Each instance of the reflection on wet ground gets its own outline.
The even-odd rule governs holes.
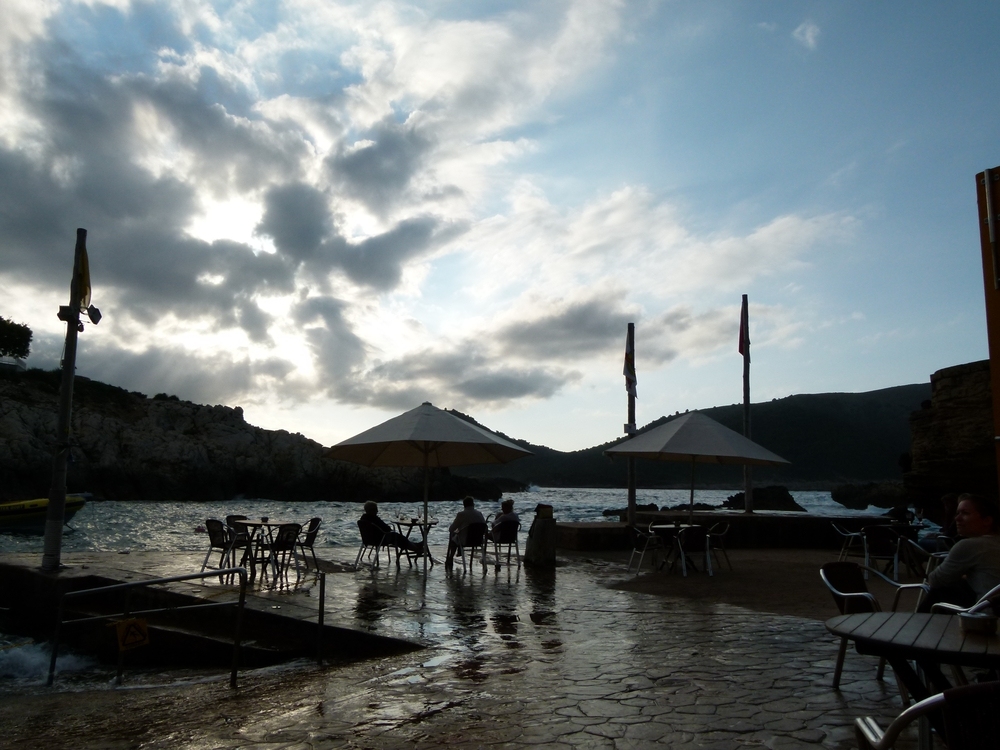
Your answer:
[[[672,747],[746,748],[853,747],[851,723],[857,715],[875,715],[885,723],[900,710],[892,684],[875,682],[873,661],[849,654],[840,693],[829,688],[837,646],[818,621],[666,596],[655,597],[607,588],[625,577],[624,560],[560,556],[561,566],[552,572],[511,567],[447,571],[441,566],[390,567],[327,575],[326,622],[414,640],[427,648],[405,655],[330,668],[301,663],[242,675],[240,690],[231,695],[222,681],[126,691],[103,688],[84,693],[52,695],[41,689],[0,707],[0,721],[20,747],[50,747],[71,730],[78,750],[94,747],[192,748],[425,747],[450,744],[462,747],[646,747],[657,742]],[[269,594],[287,610],[300,599],[315,606],[316,580],[309,576],[294,593]]]

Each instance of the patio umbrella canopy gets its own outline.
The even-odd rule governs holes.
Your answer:
[[[426,523],[429,486],[428,468],[483,464],[503,464],[532,453],[488,431],[425,402],[420,406],[337,444],[329,450],[328,455],[333,458],[374,467],[425,467],[424,503],[424,519]]]
[[[690,503],[690,512],[693,512],[694,478],[694,466],[698,463],[770,465],[788,464],[786,460],[701,413],[691,412],[625,441],[605,451],[605,455],[645,458],[650,460],[692,462],[692,477]]]

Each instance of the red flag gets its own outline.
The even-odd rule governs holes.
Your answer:
[[[749,362],[750,356],[750,343],[749,332],[748,309],[748,300],[747,295],[743,295],[740,320],[739,339],[739,343],[738,347],[739,353],[745,357]]]
[[[634,348],[631,341],[627,336],[626,344],[623,373],[625,377],[626,389],[628,394],[633,397],[637,397],[636,392],[637,379],[634,360]]]

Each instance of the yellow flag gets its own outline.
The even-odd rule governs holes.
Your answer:
[[[80,307],[84,309],[89,307],[91,300],[91,284],[89,268],[89,262],[86,248],[84,247],[81,254],[80,271],[80,286],[79,290],[80,296]]]

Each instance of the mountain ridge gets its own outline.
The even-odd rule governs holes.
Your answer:
[[[245,423],[241,407],[199,405],[160,393],[153,397],[78,376],[73,411],[74,459],[69,468],[69,490],[88,491],[114,499],[228,499],[235,495],[306,500],[416,500],[422,495],[422,475],[410,469],[369,469],[328,458],[325,447],[297,433],[264,429]],[[885,481],[901,478],[899,457],[909,449],[909,415],[930,397],[930,383],[900,386],[863,393],[803,394],[752,405],[753,439],[792,462],[787,468],[755,467],[756,483],[777,483],[800,489],[826,489],[845,482]],[[0,499],[47,496],[54,436],[59,372],[31,371],[0,376]],[[625,461],[611,463],[602,452],[626,437],[568,453],[504,435],[506,439],[531,451],[533,455],[503,466],[463,466],[460,472],[434,471],[431,497],[448,500],[467,493],[489,500],[521,486],[622,487],[625,483]],[[687,487],[691,479],[688,465],[637,460],[637,478],[641,487]],[[698,486],[742,487],[741,467],[698,467]],[[699,410],[736,431],[742,431],[742,405],[737,404]],[[645,432],[678,414],[659,417],[640,428]],[[489,429],[469,415],[452,411],[456,415]]]

